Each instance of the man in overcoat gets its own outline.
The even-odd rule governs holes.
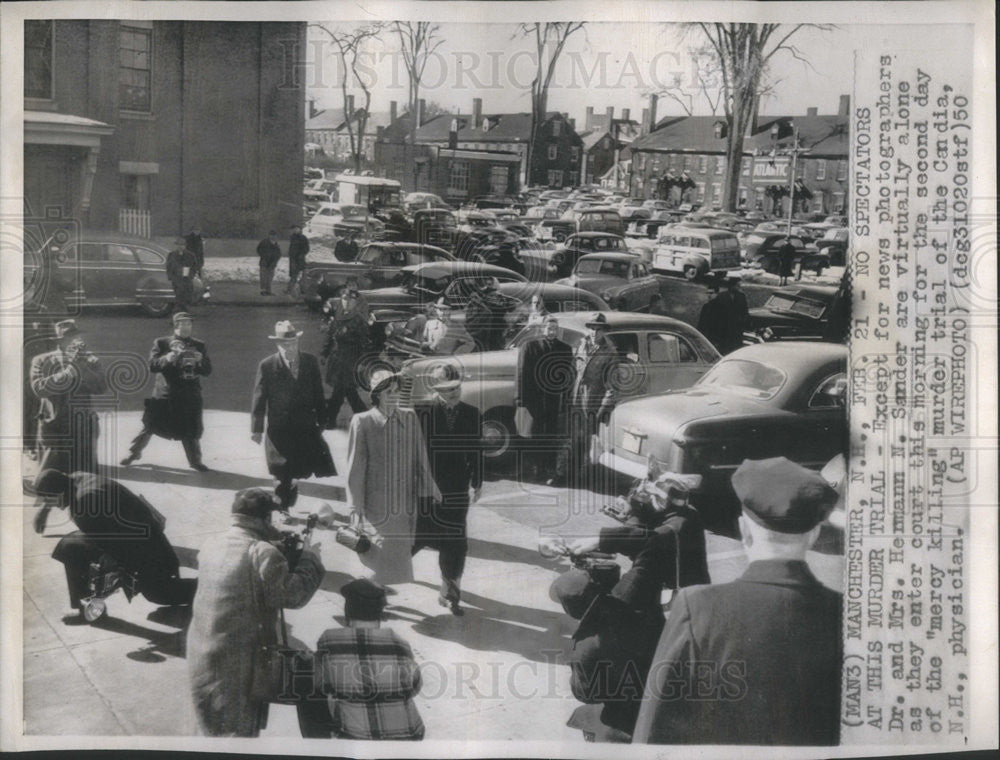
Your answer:
[[[62,472],[97,471],[97,442],[99,434],[98,416],[93,408],[95,396],[103,394],[107,391],[107,382],[99,360],[86,346],[81,331],[74,320],[63,320],[55,324],[57,349],[34,356],[30,368],[30,384],[32,392],[39,398],[39,445],[41,450],[39,472],[51,468]]]
[[[210,540],[199,553],[199,578],[186,645],[189,680],[200,733],[212,736],[256,737],[266,722],[274,652],[273,647],[279,643],[280,609],[302,607],[313,597],[326,572],[318,555],[308,542],[293,566],[275,544],[281,535],[270,523],[270,514],[276,506],[272,493],[256,487],[238,491],[232,506],[232,524],[226,532]]]
[[[757,461],[745,460],[732,476],[733,487],[742,504],[740,531],[749,566],[740,578],[730,583],[682,589],[672,600],[672,608],[653,657],[633,737],[633,743],[690,744],[836,745],[839,737],[842,654],[842,595],[822,585],[810,571],[805,556],[837,499],[837,492],[818,474],[782,457]]]
[[[269,231],[268,236],[260,241],[257,247],[257,252],[259,259],[260,294],[266,296],[272,296],[272,282],[276,268],[281,256],[281,251],[277,239],[277,232],[273,229]]]
[[[174,334],[155,339],[147,366],[156,377],[152,399],[146,399],[142,430],[131,442],[129,454],[120,463],[124,468],[141,458],[142,452],[154,434],[168,439],[181,441],[190,466],[196,471],[204,472],[209,469],[202,461],[200,441],[203,431],[203,405],[200,378],[211,374],[212,368],[205,343],[192,337],[193,317],[184,311],[173,314]]]
[[[717,349],[722,354],[727,354],[743,346],[743,333],[749,323],[749,312],[746,296],[740,289],[740,277],[732,276],[726,280],[725,290],[717,294],[704,304],[700,313],[697,328]]]
[[[195,261],[194,276],[202,277],[205,256],[204,239],[201,233],[201,229],[199,225],[195,225],[185,239],[185,248],[194,255]]]
[[[566,414],[576,377],[573,349],[559,338],[559,322],[552,314],[544,318],[541,336],[524,343],[519,351],[516,406],[525,408],[532,417],[531,439],[539,444],[538,456],[531,457],[534,470],[551,469],[551,463],[556,462],[557,477],[565,478],[566,472],[558,472],[558,468],[565,465],[566,457],[557,455],[565,448],[567,421]],[[542,451],[546,452],[544,460],[539,461]]]
[[[297,496],[297,479],[313,476],[324,477],[335,475],[336,471],[329,449],[321,434],[325,417],[325,401],[318,359],[313,355],[299,351],[299,339],[302,333],[288,321],[278,321],[271,339],[275,341],[278,351],[261,361],[257,370],[251,405],[252,439],[257,444],[263,440],[268,469],[277,482],[276,494],[283,512],[295,503]]]
[[[303,234],[299,225],[292,225],[288,247],[289,269],[289,281],[286,293],[291,294],[299,289],[298,278],[306,267],[306,258],[310,249],[309,239]]]
[[[58,508],[67,510],[77,530],[62,537],[53,552],[53,558],[64,564],[71,608],[82,611],[82,601],[89,593],[90,564],[100,561],[103,555],[111,556],[122,570],[136,575],[136,590],[153,603],[170,606],[191,604],[197,581],[180,577],[178,557],[164,534],[162,518],[146,501],[112,479],[85,472],[66,474],[50,469],[42,472],[34,489],[37,494],[55,501]],[[52,502],[45,501],[36,515],[34,523],[36,532],[43,533]]]
[[[341,290],[340,298],[329,319],[322,355],[325,362],[325,381],[331,388],[331,394],[327,402],[325,428],[335,429],[338,415],[346,398],[354,414],[368,409],[358,392],[358,375],[359,364],[370,344],[370,330],[368,322],[360,307],[357,290],[345,284]]]
[[[183,237],[177,237],[175,241],[175,248],[169,252],[166,261],[166,274],[173,287],[175,296],[175,310],[185,312],[189,310],[194,301],[194,277],[198,264],[195,254],[187,248],[187,240]]]
[[[426,546],[438,549],[441,578],[439,603],[456,615],[464,615],[460,602],[460,584],[468,551],[467,516],[470,505],[479,499],[482,484],[481,419],[477,408],[461,401],[461,378],[457,369],[450,363],[433,368],[428,382],[436,397],[433,402],[417,409],[433,475],[441,495],[440,503],[425,499],[418,517],[413,553]]]

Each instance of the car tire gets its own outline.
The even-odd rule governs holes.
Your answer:
[[[698,268],[693,265],[686,265],[683,269],[683,274],[686,280],[690,281],[694,281],[698,279],[699,275]]]
[[[552,236],[552,240],[557,243],[561,243],[565,241],[568,237],[567,233],[563,232],[554,232]]]
[[[170,314],[174,308],[174,303],[170,298],[164,297],[156,299],[146,299],[140,302],[140,306],[145,314],[152,317],[164,317]]]
[[[488,411],[482,416],[481,427],[481,436],[483,456],[494,462],[506,460],[512,452],[516,435],[516,428],[512,409],[498,407]]]

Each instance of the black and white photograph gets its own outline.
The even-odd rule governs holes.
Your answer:
[[[997,747],[997,352],[994,5],[973,0],[953,3],[375,3],[6,2],[1,10],[2,489],[3,749],[165,749],[343,756],[609,757],[611,742],[640,757],[725,757],[755,748],[807,758]]]

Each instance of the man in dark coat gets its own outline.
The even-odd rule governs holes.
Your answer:
[[[275,333],[269,337],[276,342],[278,351],[261,361],[257,370],[251,406],[253,442],[260,443],[264,437],[266,421],[265,453],[269,471],[277,480],[276,494],[280,501],[281,510],[287,512],[297,499],[297,479],[313,476],[325,477],[337,474],[330,452],[321,432],[325,416],[325,401],[318,359],[313,355],[298,351],[301,332],[288,321],[278,321],[275,326]]]
[[[156,338],[147,364],[156,377],[152,398],[146,400],[142,431],[131,441],[129,454],[120,463],[124,468],[141,458],[142,452],[154,434],[172,440],[181,440],[191,469],[204,472],[209,469],[202,461],[200,441],[203,431],[203,407],[200,377],[211,375],[212,367],[204,342],[192,337],[193,317],[184,311],[173,314],[174,335]]]
[[[783,286],[787,285],[788,279],[793,273],[795,260],[797,253],[796,247],[792,244],[790,238],[786,237],[778,250],[779,276],[780,278],[779,285]]]
[[[566,412],[575,381],[576,371],[572,347],[559,339],[559,322],[550,314],[543,322],[542,335],[523,344],[519,352],[516,405],[525,408],[531,416],[531,439],[553,456],[546,455],[545,461],[537,461],[538,457],[530,457],[536,474],[539,468],[549,470],[555,460],[558,475],[565,477],[566,472],[558,473],[558,466],[565,463],[566,457],[557,455],[566,446]]]
[[[196,580],[180,578],[178,558],[164,534],[162,517],[143,499],[112,479],[85,472],[76,472],[69,475],[50,469],[40,474],[35,490],[40,496],[49,497],[35,517],[35,531],[42,533],[53,501],[61,508],[67,508],[77,530],[63,537],[53,551],[53,558],[64,564],[71,607],[82,612],[82,600],[90,595],[89,580],[91,563],[99,563],[103,555],[109,555],[123,571],[136,575],[136,590],[156,605],[190,605],[195,592]]]
[[[346,398],[354,414],[368,409],[358,392],[358,375],[360,361],[369,347],[370,330],[366,316],[361,310],[357,289],[344,285],[336,306],[331,308],[322,355],[325,362],[325,379],[332,391],[326,405],[325,428],[334,429],[340,410]]]
[[[292,225],[288,247],[289,269],[289,282],[286,293],[291,294],[299,289],[298,279],[306,266],[306,258],[310,249],[309,239],[302,233],[300,225]]]
[[[35,396],[40,400],[38,412],[38,436],[40,451],[39,471],[51,468],[64,472],[86,471],[97,472],[97,443],[99,432],[98,416],[94,410],[94,397],[106,393],[107,383],[98,358],[89,351],[74,320],[63,320],[55,324],[57,349],[34,356],[30,366],[30,387]]]
[[[188,311],[194,301],[194,285],[193,281],[197,265],[197,261],[194,253],[186,248],[187,244],[185,237],[178,237],[175,241],[175,248],[169,252],[166,261],[166,274],[173,287],[175,295],[175,311]]]
[[[484,280],[481,287],[473,292],[466,308],[465,325],[466,329],[481,351],[499,350],[503,348],[503,339],[507,328],[506,319],[507,314],[515,306],[515,301],[499,293],[499,282],[493,277]]]
[[[743,576],[733,582],[681,590],[673,599],[671,612],[655,651],[633,737],[634,743],[693,744],[836,745],[839,737],[841,664],[842,595],[819,584],[806,563],[806,554],[838,497],[821,475],[780,457],[761,461],[744,461],[732,477],[733,487],[742,504],[741,536],[750,564]]]
[[[359,252],[359,247],[356,241],[356,233],[351,232],[341,237],[337,242],[334,249],[335,258],[343,262],[352,262],[357,259]]]
[[[433,402],[416,410],[427,446],[428,457],[434,478],[442,497],[440,503],[425,501],[418,515],[413,554],[424,546],[438,549],[442,580],[438,602],[456,615],[464,615],[460,602],[460,584],[468,549],[467,532],[467,515],[470,505],[479,499],[482,484],[481,439],[481,419],[478,409],[461,401],[461,378],[457,369],[450,363],[433,368],[428,383],[437,396]]]
[[[749,311],[746,296],[740,289],[740,278],[734,276],[727,279],[725,290],[717,294],[702,307],[697,328],[717,349],[722,354],[727,354],[743,346],[743,334],[749,323]]]
[[[201,277],[204,265],[205,254],[204,245],[204,239],[202,236],[200,226],[195,225],[185,239],[185,248],[193,254],[195,259],[194,276]]]
[[[260,291],[261,295],[269,296],[273,295],[271,288],[276,267],[281,255],[281,251],[277,241],[277,233],[273,229],[268,232],[268,237],[261,240],[257,247],[257,251],[259,259]]]

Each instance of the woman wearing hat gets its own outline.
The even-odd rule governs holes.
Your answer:
[[[351,417],[348,448],[348,494],[352,511],[352,519],[377,534],[373,547],[360,558],[374,573],[374,579],[383,585],[413,581],[411,551],[414,544],[418,499],[430,497],[440,500],[441,496],[431,472],[421,428],[415,412],[411,409],[400,408],[399,376],[387,370],[376,370],[370,379],[373,409]]]

